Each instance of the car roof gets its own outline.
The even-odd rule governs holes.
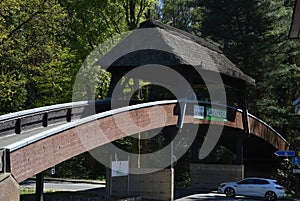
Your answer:
[[[259,179],[271,181],[276,182],[276,180],[267,178],[255,177],[247,177],[243,179]]]

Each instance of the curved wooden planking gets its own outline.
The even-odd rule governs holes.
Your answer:
[[[32,176],[66,160],[80,154],[121,138],[152,129],[176,125],[178,120],[178,116],[175,111],[177,106],[176,101],[167,101],[148,104],[142,104],[139,106],[130,106],[124,109],[117,109],[113,111],[106,112],[85,118],[86,122],[83,118],[81,123],[74,122],[66,124],[62,127],[51,130],[52,134],[37,138],[37,140],[25,141],[6,148],[10,149],[10,169],[17,182],[21,182]],[[289,144],[275,131],[261,121],[250,115],[249,122],[252,134],[256,135],[272,144],[279,149],[288,149]],[[238,129],[243,129],[242,116],[241,111],[236,111],[235,117],[230,121],[224,122],[225,126]],[[184,119],[184,123],[205,124],[223,124],[222,122],[216,122],[205,120],[195,120],[192,115],[187,115]]]
[[[124,137],[148,130],[158,128],[165,126],[176,125],[177,121],[177,115],[175,115],[173,111],[175,104],[169,104],[165,105],[142,108],[126,112],[117,113],[112,116],[108,116],[83,124],[68,129],[51,136],[40,139],[30,144],[22,146],[10,153],[10,166],[11,172],[14,176],[17,182],[21,182],[32,176],[66,160],[70,158],[100,146]],[[129,123],[128,113],[132,120],[138,127],[131,126]],[[161,121],[162,111],[165,111],[166,121]],[[121,122],[117,127],[115,119],[119,119]],[[151,122],[149,114],[151,115],[152,119],[157,120]],[[125,128],[126,132],[120,130]],[[151,127],[147,126],[151,123]]]
[[[250,114],[249,116],[248,114],[251,134],[253,134],[263,139],[274,146],[275,147],[280,150],[289,150],[290,146],[290,144],[276,131],[271,127],[261,120],[254,116]]]

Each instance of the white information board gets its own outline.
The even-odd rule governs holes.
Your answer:
[[[197,119],[204,119],[204,110],[205,110],[204,106],[194,105],[194,118]]]
[[[112,161],[112,177],[127,176],[129,172],[129,162],[127,161]]]

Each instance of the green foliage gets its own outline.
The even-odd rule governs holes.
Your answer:
[[[261,118],[268,123],[284,134],[293,129],[290,123],[290,114],[293,110],[292,102],[296,99],[299,88],[299,83],[296,78],[300,71],[299,64],[299,59],[300,43],[296,40],[289,40],[287,36],[289,31],[293,6],[292,1],[272,1],[268,0],[258,1],[226,1],[203,1],[205,12],[202,23],[202,29],[203,36],[219,43],[225,54],[247,74],[256,79],[256,86],[249,88],[248,100],[250,112]]]
[[[300,88],[300,84],[299,80],[300,70],[300,40],[289,40],[288,37],[292,16],[294,1],[290,0],[280,0],[276,1],[266,0],[213,0],[207,1],[203,0],[191,2],[189,1],[172,1],[162,0],[161,7],[157,13],[160,19],[179,28],[187,30],[196,34],[218,45],[223,51],[225,55],[247,74],[256,79],[256,86],[249,86],[248,101],[249,111],[263,120],[272,126],[287,138],[289,142],[300,148],[299,133],[299,118],[292,116],[293,110],[292,102],[299,96]],[[222,156],[215,152],[214,159],[218,159]],[[191,12],[198,11],[195,15]]]
[[[10,103],[4,102],[1,109],[1,113],[5,113],[15,111],[26,108],[30,108],[62,102],[66,102],[70,100],[61,95],[61,92],[70,88],[68,77],[64,75],[69,71],[63,68],[64,63],[63,54],[67,53],[68,49],[62,47],[65,39],[60,34],[66,31],[64,24],[66,21],[66,14],[55,1],[39,2],[41,1],[1,1],[0,18],[0,24],[1,30],[0,43],[1,79],[8,81],[3,88],[3,93],[7,95],[0,101],[10,101]]]
[[[110,39],[114,42],[119,42],[113,36],[137,27],[139,23],[143,20],[145,11],[153,6],[156,0],[105,0],[101,1],[93,0],[51,0],[45,1],[33,0],[29,1],[3,0],[0,4],[0,114],[3,114],[26,109],[72,101],[73,87],[78,70],[89,61],[89,67],[83,74],[82,94],[78,94],[79,100],[83,98],[94,99],[103,99],[107,97],[110,75],[99,67],[93,65],[95,61],[91,62],[90,58],[95,59],[95,57],[86,58],[98,45]],[[86,178],[96,176],[92,169],[94,162],[90,163],[91,159],[86,154],[72,159],[59,166],[57,175],[67,177],[81,177]],[[110,45],[107,50],[113,46]],[[96,177],[101,176],[103,172]]]
[[[0,41],[1,107],[0,113],[6,113],[24,109],[72,101],[72,87],[75,81],[76,75],[87,55],[99,45],[116,34],[120,34],[136,26],[144,17],[144,12],[154,4],[155,0],[132,0],[128,1],[114,0],[105,0],[100,2],[95,0],[90,1],[80,0],[73,1],[67,0],[55,1],[57,0],[43,1],[34,0],[32,1],[11,1],[5,0],[0,2]],[[94,88],[96,99],[102,99],[106,97],[111,75],[103,72],[94,72],[100,70],[96,66],[93,74],[95,79],[93,81],[100,82]],[[89,85],[87,85],[87,94],[90,99]],[[100,74],[103,75],[99,80]]]
[[[8,0],[1,0],[0,5],[0,114],[41,106],[72,101],[72,88],[79,69],[83,64],[89,66],[83,74],[82,92],[79,97],[102,99],[106,97],[110,79],[110,75],[99,67],[93,65],[95,57],[86,58],[100,44],[112,38],[115,33],[120,34],[137,27],[139,22],[145,19],[144,13],[156,4],[155,17],[166,23],[191,32],[217,44],[232,61],[247,74],[256,79],[256,86],[249,87],[248,99],[250,112],[266,121],[287,137],[290,142],[300,148],[298,119],[290,115],[293,111],[292,101],[299,97],[300,83],[300,42],[296,40],[291,40],[287,38],[290,26],[294,0],[222,0],[199,1],[187,0],[162,0],[158,1],[152,0],[71,0],[26,1]],[[85,161],[89,157],[84,155],[70,161],[68,165],[63,164],[62,172],[73,166],[84,173],[88,167]],[[155,89],[158,95],[165,94],[163,90]],[[217,158],[227,151],[215,152]],[[124,140],[123,145],[130,146],[132,142]],[[75,171],[71,170],[66,176],[76,175]],[[113,46],[108,44],[107,50]]]
[[[165,23],[178,28],[184,30],[195,33],[197,35],[199,35],[199,29],[201,25],[201,21],[203,16],[202,8],[199,1],[189,0],[161,0],[159,5],[157,6],[155,19],[156,18],[160,20]]]
[[[61,178],[83,179],[93,179],[102,178],[105,174],[105,168],[100,164],[88,153],[85,153],[78,156],[72,158],[64,162],[63,162],[55,167],[55,174],[53,175],[49,175],[49,176]]]
[[[7,74],[5,74],[2,72],[0,76],[0,114],[3,113],[7,113],[12,111],[16,111],[21,109],[25,101],[26,94],[25,85],[25,79],[20,76],[11,73]]]
[[[295,194],[296,190],[296,176],[293,172],[293,166],[291,162],[288,158],[286,158],[281,162],[280,167],[277,171],[277,175],[273,177],[278,181],[278,183],[285,187],[285,190],[287,194]]]

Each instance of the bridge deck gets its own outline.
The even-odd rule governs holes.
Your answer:
[[[0,148],[5,148],[17,142],[23,141],[27,139],[43,132],[46,132],[58,126],[66,124],[66,122],[61,122],[54,124],[50,125],[47,127],[40,127],[29,130],[22,132],[22,134],[13,134],[0,137]]]
[[[161,101],[145,103],[123,107],[78,119],[74,119],[70,122],[63,121],[43,127],[39,122],[37,128],[28,130],[24,129],[20,134],[15,134],[0,138],[0,148],[6,148],[8,151],[10,167],[8,171],[12,173],[17,181],[20,182],[46,169],[62,162],[70,158],[108,143],[137,133],[159,128],[171,126],[178,126],[181,118],[183,124],[198,124],[205,126],[212,124],[224,126],[231,129],[226,135],[230,142],[234,142],[234,136],[242,130],[243,132],[242,111],[234,108],[230,108],[232,114],[228,116],[228,120],[223,122],[205,119],[195,119],[193,110],[196,103],[192,102],[187,105],[187,112],[184,117],[180,117],[181,113],[178,109],[180,103],[176,100],[169,100],[167,101]],[[248,147],[253,147],[257,146],[255,135],[260,141],[263,147],[267,142],[274,147],[270,151],[270,155],[274,155],[274,149],[289,149],[289,144],[280,134],[276,132],[266,124],[251,115],[248,115],[251,134],[249,139],[253,139],[253,143],[247,140]],[[200,103],[210,108],[212,104]],[[117,126],[116,119],[120,120]],[[222,108],[227,107],[219,105]],[[99,132],[95,130],[99,128]]]

